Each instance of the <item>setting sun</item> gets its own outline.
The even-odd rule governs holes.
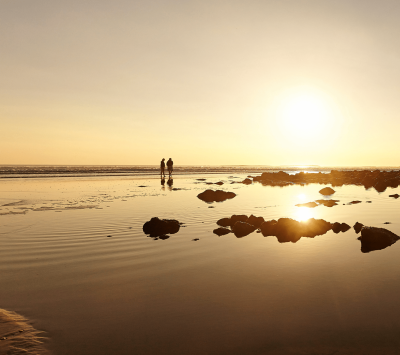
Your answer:
[[[285,131],[291,138],[312,139],[316,139],[321,138],[328,128],[332,125],[335,118],[333,112],[334,110],[322,94],[308,90],[299,90],[299,92],[293,93],[282,99],[279,110],[278,118]]]

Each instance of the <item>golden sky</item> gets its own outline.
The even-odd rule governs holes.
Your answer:
[[[176,165],[252,164],[275,165],[317,164],[327,166],[399,166],[400,98],[400,0],[193,0],[157,0],[92,0],[0,0],[0,90],[1,164],[158,164],[162,157],[172,157]]]

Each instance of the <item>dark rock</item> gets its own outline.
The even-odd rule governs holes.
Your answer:
[[[344,223],[335,222],[332,226],[332,229],[334,233],[338,234],[339,232],[343,232],[343,233],[347,231],[351,228],[348,224]]]
[[[340,201],[338,200],[333,200],[329,199],[331,200],[316,200],[316,202],[323,205],[327,207],[332,207],[338,204],[336,203]]]
[[[158,236],[162,239],[164,239],[160,237],[166,234],[174,234],[178,232],[180,228],[180,224],[177,220],[161,219],[157,218],[159,217],[154,217],[143,225],[143,230],[145,234],[150,234],[151,237]],[[166,239],[168,238],[163,238]]]
[[[391,194],[393,195],[389,195],[389,197],[392,197],[396,199],[400,197],[400,195],[398,194]]]
[[[213,230],[213,233],[219,236],[225,235],[231,233],[232,231],[226,228],[218,228]]]
[[[221,185],[225,184],[221,181],[214,183],[217,185]]]
[[[252,184],[252,180],[251,180],[248,178],[246,178],[246,179],[242,181],[242,183],[247,185]]]
[[[349,205],[354,204],[362,203],[362,201],[361,201],[355,200],[357,201],[351,201],[349,204]]]
[[[197,197],[203,201],[210,203],[213,202],[221,202],[226,200],[227,199],[235,198],[236,194],[232,192],[228,192],[220,190],[215,190],[217,191],[211,190],[207,190],[197,195]]]
[[[359,233],[364,225],[358,222],[357,221],[353,227],[357,235]]]
[[[236,237],[240,238],[245,236],[255,231],[256,227],[250,224],[244,222],[238,221],[232,226],[232,230]]]
[[[337,222],[336,222],[334,223],[333,223],[332,227],[332,231],[337,234],[340,232],[341,232],[341,223]]]
[[[226,227],[231,226],[231,219],[229,218],[223,218],[219,220],[218,219],[217,224],[223,227]]]
[[[231,221],[231,228],[237,221],[246,222],[247,222],[248,218],[248,216],[246,215],[232,215],[230,219]]]
[[[298,207],[303,207],[314,208],[318,206],[319,205],[315,202],[307,202],[309,203],[297,204],[295,205]]]
[[[110,235],[106,236],[109,237],[113,237]]]
[[[391,222],[385,222],[382,224],[391,224]]]
[[[259,228],[264,221],[265,221],[263,217],[257,217],[253,215],[252,215],[247,219],[246,223],[250,224],[256,227],[257,228]]]
[[[343,223],[341,225],[341,230],[343,233],[349,230],[350,228],[351,230],[351,226],[347,225],[349,224]]]
[[[400,237],[388,230],[383,228],[369,227],[364,226],[361,231],[361,236],[358,238],[361,242],[361,250],[363,253],[367,253],[371,251],[384,249],[393,244],[400,239]]]
[[[328,196],[326,195],[331,195],[335,193],[335,189],[334,191],[333,189],[329,187],[326,187],[322,189],[318,192],[323,195],[324,195]]]
[[[265,222],[261,224],[260,229],[263,236],[272,236],[274,235],[275,227],[276,223],[277,225],[277,221],[275,220],[271,220],[269,221],[265,221]]]
[[[195,180],[199,181],[206,181],[206,179],[204,178],[200,178]]]
[[[198,241],[199,239],[200,238],[195,238],[191,241]]]

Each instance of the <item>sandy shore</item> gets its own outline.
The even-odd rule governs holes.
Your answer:
[[[0,355],[4,355],[33,354],[37,355],[42,354],[49,354],[44,347],[43,341],[44,337],[42,336],[43,332],[37,330],[32,327],[25,318],[16,313],[0,309]]]

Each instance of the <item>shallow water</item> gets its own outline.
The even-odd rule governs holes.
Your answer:
[[[212,233],[218,219],[236,214],[263,216],[266,220],[287,217],[303,220],[312,217],[334,222],[345,222],[352,226],[357,221],[366,225],[385,228],[400,236],[399,201],[389,197],[400,189],[389,189],[381,193],[358,186],[335,187],[334,199],[340,200],[339,205],[332,207],[319,206],[311,209],[294,205],[323,198],[318,192],[324,185],[270,187],[255,183],[248,186],[229,182],[243,180],[246,175],[235,173],[233,178],[225,174],[177,176],[173,182],[174,191],[154,177],[115,177],[24,179],[2,179],[0,185],[0,308],[17,311],[33,320],[36,328],[47,330],[50,337],[49,347],[57,354],[363,354],[397,354],[400,344],[400,305],[398,298],[400,287],[400,242],[382,250],[362,254],[354,229],[338,234],[332,232],[313,238],[302,238],[296,243],[279,243],[276,237],[265,237],[255,232],[243,238],[237,238],[232,234],[219,237]],[[153,216],[178,220],[184,224],[178,233],[165,240],[154,240],[143,233],[141,226]],[[195,196],[209,188],[236,192],[236,198],[219,203],[207,204]],[[209,185],[195,179],[202,177],[210,182],[225,181],[223,186]],[[361,204],[349,205],[352,200],[361,200]]]

